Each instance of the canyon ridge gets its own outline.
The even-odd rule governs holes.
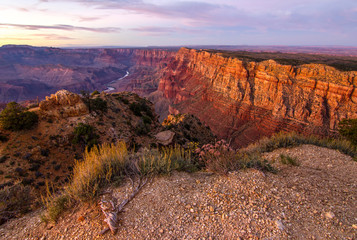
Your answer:
[[[224,51],[205,50],[182,48],[138,49],[65,49],[10,45],[0,48],[1,75],[0,80],[0,102],[24,101],[43,97],[61,89],[66,89],[74,92],[99,90],[103,91],[110,86],[113,92],[122,91],[130,91],[135,92],[153,102],[161,121],[170,113],[190,113],[196,116],[204,123],[209,126],[218,137],[228,139],[234,147],[242,147],[264,136],[268,136],[280,131],[290,131],[327,136],[334,136],[337,132],[338,123],[344,118],[357,118],[357,72],[337,70],[343,61],[331,64],[327,61],[301,61],[301,55],[297,61],[289,62],[291,54],[283,62],[281,58],[275,60],[244,56],[245,52],[241,52],[242,56],[231,56]],[[128,74],[122,81],[115,81]]]

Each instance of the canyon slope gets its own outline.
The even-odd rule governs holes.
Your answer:
[[[214,133],[223,138],[230,139],[235,146],[243,146],[264,136],[268,136],[279,131],[295,131],[307,134],[332,135],[336,132],[339,121],[345,118],[357,118],[357,71],[342,72],[328,66],[319,64],[307,64],[299,66],[282,65],[272,60],[257,62],[242,61],[238,59],[224,57],[218,53],[182,48],[162,72],[158,90],[162,95],[164,99],[169,100],[169,113],[192,113],[212,128]]]
[[[114,49],[67,49],[11,45],[7,45],[0,48],[0,102],[21,101],[34,99],[38,97],[41,99],[61,89],[66,89],[78,93],[82,90],[89,91],[107,89],[106,85],[124,76],[128,72],[136,72],[133,77],[151,75],[151,73],[167,61],[170,57],[174,56],[174,52],[170,50],[163,51],[159,49],[124,49],[120,48]],[[132,76],[126,80],[134,83]]]

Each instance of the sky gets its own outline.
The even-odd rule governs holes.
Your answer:
[[[69,47],[122,46],[171,46],[194,45],[259,45],[322,46],[326,45],[343,46],[357,46],[357,0],[197,0],[186,1],[176,0],[0,0],[0,45],[11,44],[24,44],[38,46]]]

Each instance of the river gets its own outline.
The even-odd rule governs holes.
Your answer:
[[[122,77],[118,79],[112,81],[107,85],[107,89],[104,90],[104,92],[108,93],[115,90],[116,89],[112,86],[110,85],[125,78],[130,75],[129,71],[126,71],[126,74]]]

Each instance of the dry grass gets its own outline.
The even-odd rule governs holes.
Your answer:
[[[191,172],[197,170],[197,167],[194,162],[191,156],[191,152],[186,150],[178,145],[171,147],[163,147],[160,152],[156,149],[150,150],[146,150],[141,153],[137,154],[136,164],[142,175],[152,174],[157,175],[164,174],[168,174],[174,170],[181,171],[186,171]]]
[[[71,202],[70,203],[70,198],[68,194],[64,193],[56,194],[53,189],[53,185],[52,187],[52,191],[50,188],[48,182],[46,182],[46,196],[41,196],[42,203],[45,205],[47,211],[41,217],[42,221],[47,222],[56,222],[59,217],[63,211],[69,207]]]
[[[292,157],[288,155],[280,154],[280,162],[283,164],[295,166],[299,166],[299,164],[296,158],[294,157]]]
[[[191,154],[179,146],[164,148],[159,151],[156,149],[143,151],[139,153],[128,153],[126,146],[124,142],[119,142],[115,144],[104,144],[98,147],[91,148],[91,151],[86,150],[83,161],[76,161],[73,171],[73,175],[70,182],[61,193],[57,194],[51,193],[48,187],[47,196],[43,198],[43,202],[47,209],[45,214],[42,219],[45,221],[51,221],[55,222],[63,211],[71,205],[69,200],[72,199],[75,201],[94,201],[106,184],[112,183],[114,179],[121,179],[135,175],[152,175],[169,174],[172,170],[185,171],[193,171],[197,169],[194,164],[191,158]]]
[[[4,223],[8,220],[12,218],[20,216],[32,210],[33,201],[35,197],[33,193],[33,189],[29,186],[25,186],[18,183],[12,186],[7,186],[0,190],[0,225]]]
[[[122,175],[127,161],[128,152],[124,142],[119,142],[115,144],[108,144],[106,143],[98,147],[93,147],[90,151],[86,150],[84,154],[84,160],[76,162],[73,169],[73,175],[70,183],[66,190],[67,193],[76,200],[92,200],[99,192],[100,188],[107,183],[109,183],[114,175]]]

